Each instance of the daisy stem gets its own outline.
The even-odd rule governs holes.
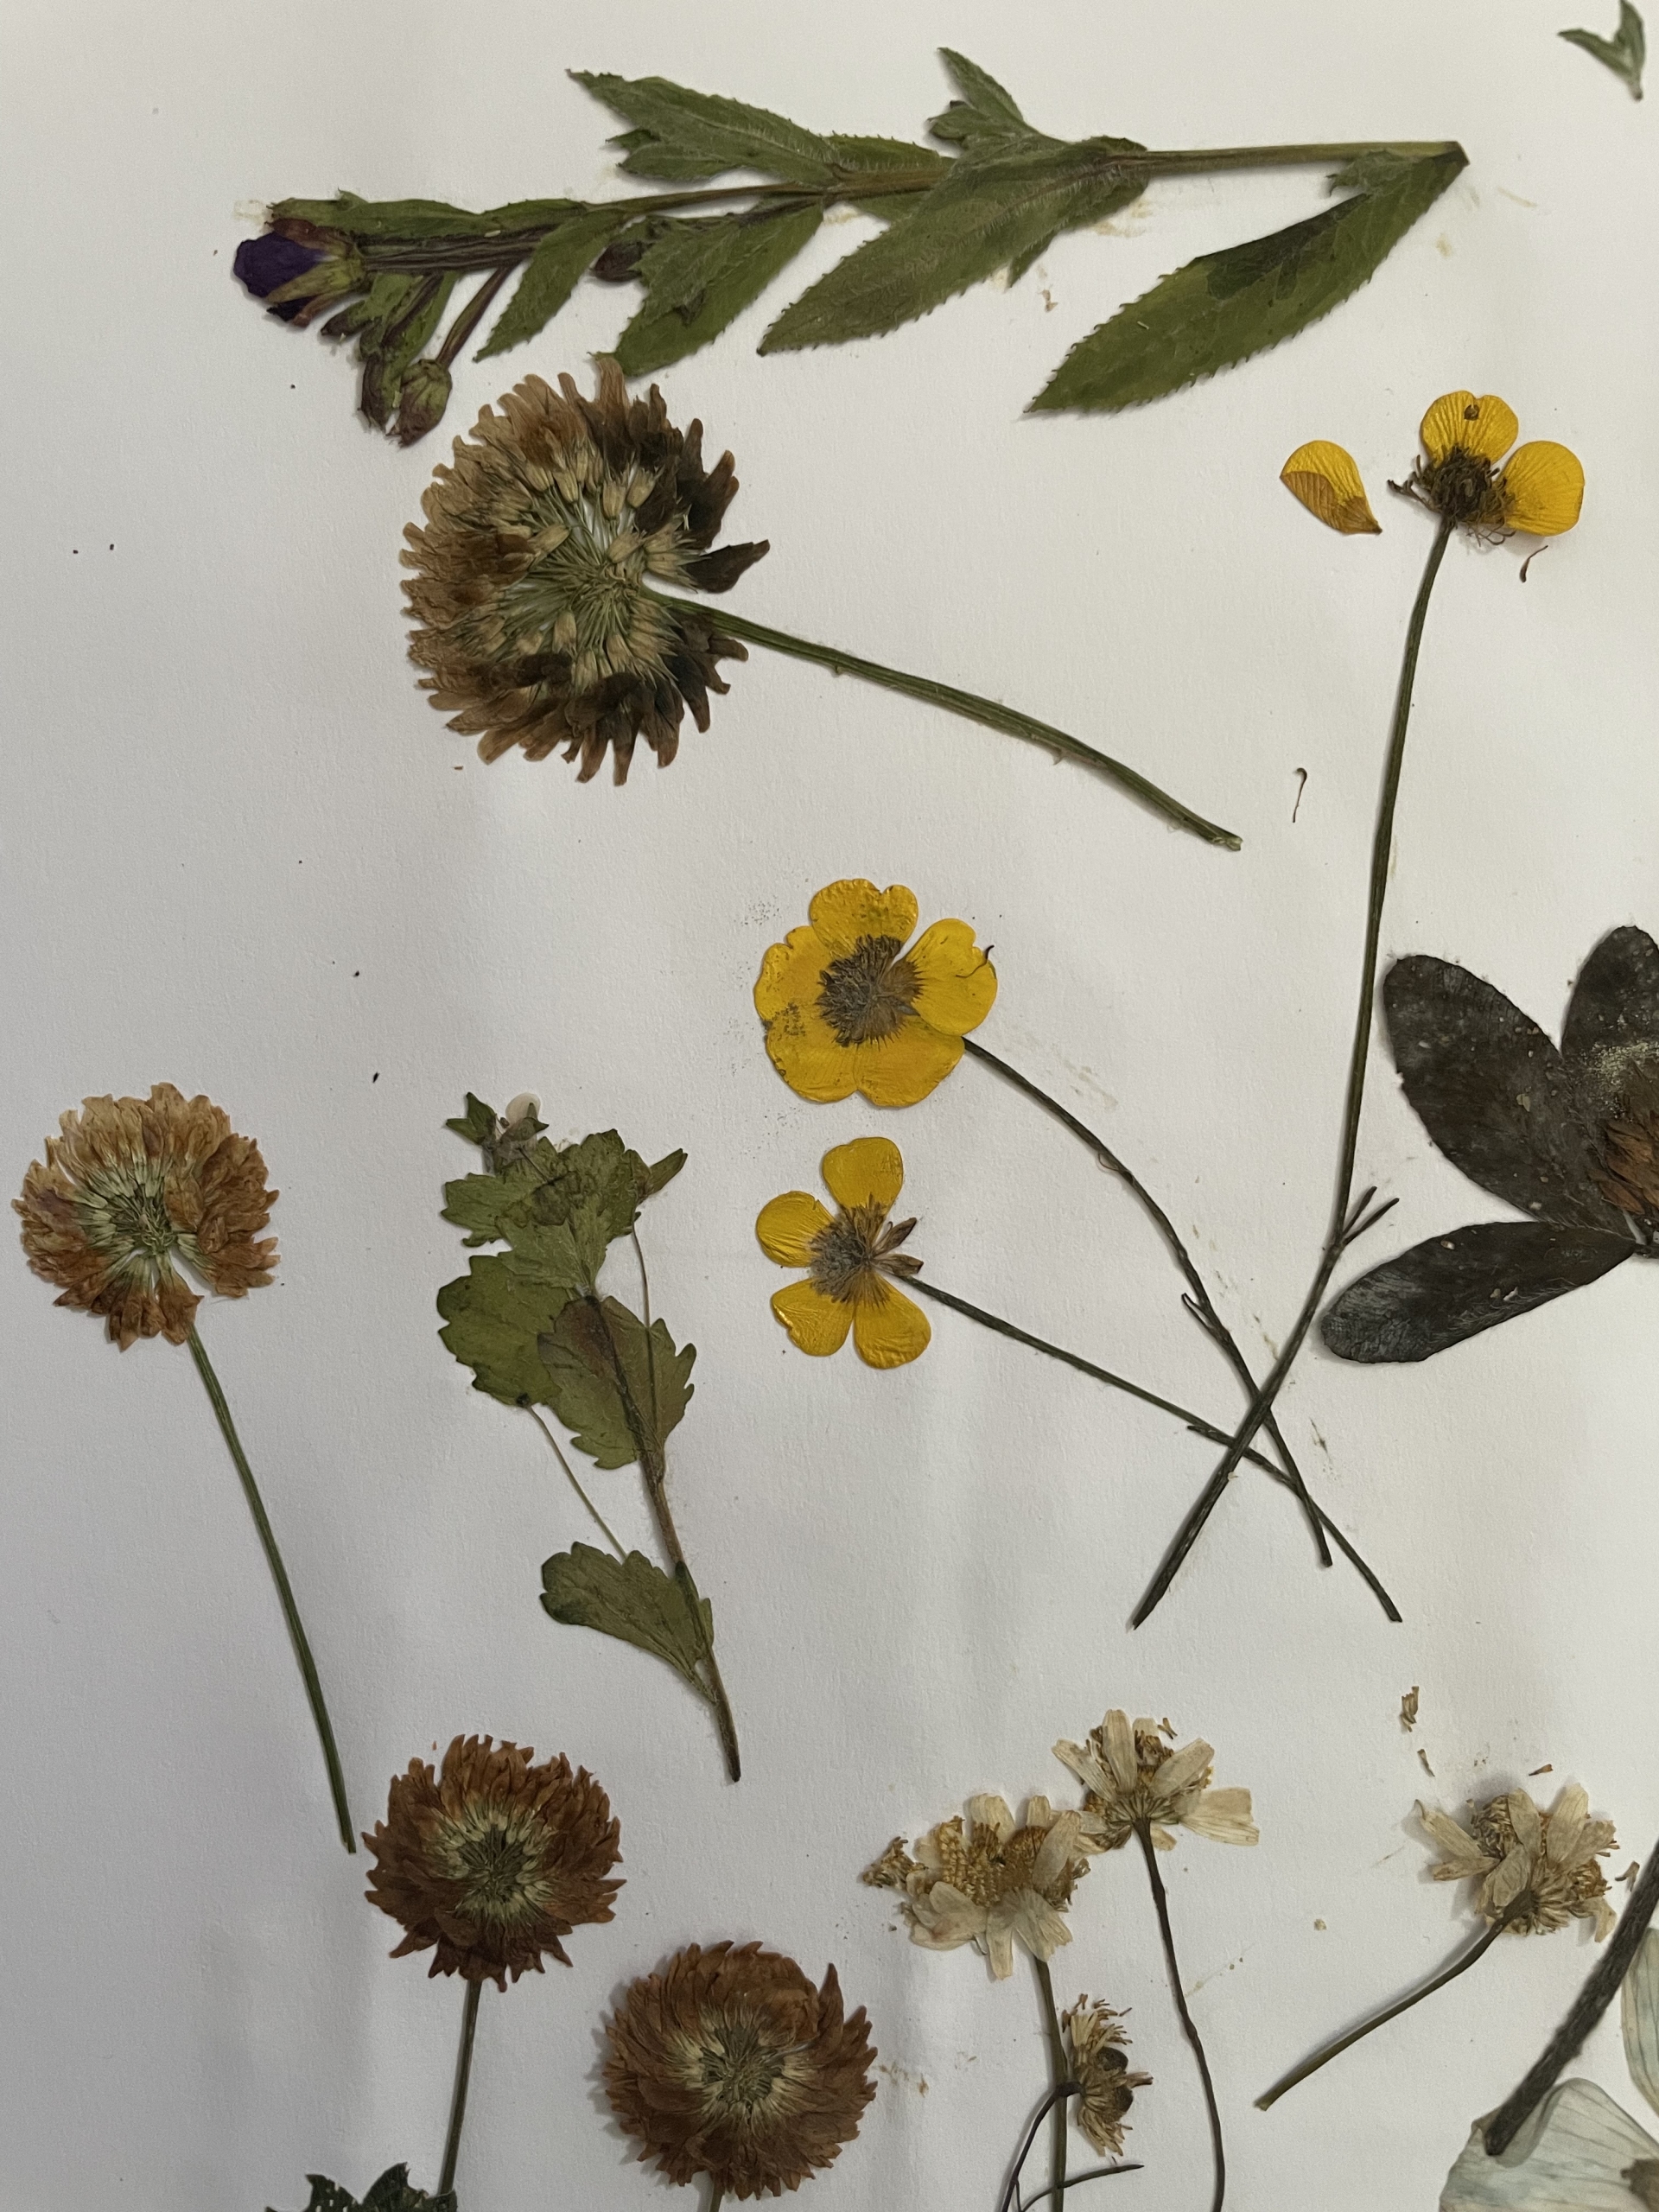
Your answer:
[[[1131,1622],[1138,1629],[1156,1608],[1222,1495],[1245,1451],[1269,1414],[1309,1331],[1336,1266],[1350,1243],[1378,1217],[1364,1217],[1371,1192],[1354,1204],[1353,1184],[1375,1005],[1381,928],[1393,849],[1393,835],[1417,664],[1430,598],[1454,526],[1452,517],[1441,517],[1408,621],[1374,836],[1368,891],[1366,926],[1354,1033],[1351,1046],[1336,1187],[1327,1236],[1303,1307],[1287,1340],[1211,1479],[1185,1520]]]
[[[1063,2032],[1056,2005],[1049,1966],[1046,1960],[1033,1954],[1033,1961],[1043,2005],[1052,2087],[1056,2093],[1052,2120],[1051,2191],[1058,2199],[1066,2188],[1068,2101],[1063,2091],[1071,2082]]]
[[[194,1325],[187,1342],[236,1468],[270,1568],[302,1675],[324,1756],[340,1838],[348,1853],[355,1853],[355,1837],[340,1762],[316,1666],[308,1641],[283,1558],[253,1474],[237,1432],[225,1395]]]
[[[932,679],[899,671],[738,616],[722,607],[717,610],[652,592],[646,596],[734,637],[790,657],[829,668],[835,675],[849,674],[899,694],[940,707],[988,728],[1041,744],[1062,756],[1082,761],[1122,786],[1170,821],[1209,842],[1236,851],[1242,843],[1237,835],[1207,820],[1131,768],[1056,728],[1010,707]]]
[[[1205,2051],[1186,2002],[1170,1922],[1166,1890],[1159,1868],[1149,1823],[1143,1820],[1135,1824],[1154,1900],[1171,1990],[1184,2032],[1194,2053],[1205,2098],[1213,2153],[1214,2177],[1211,2212],[1221,2212],[1225,2190],[1225,2155],[1219,2111]]]
[[[1306,2079],[1352,2045],[1458,1978],[1476,1963],[1521,1910],[1531,1908],[1530,1892],[1525,1892],[1448,1966],[1400,1999],[1321,2049],[1315,2055],[1287,2074],[1255,2102],[1258,2109],[1266,2111],[1287,2091]]]
[[[624,1549],[578,1479],[552,1432],[533,1405],[526,1404],[524,1408],[543,1433],[572,1487],[619,1559],[626,1559]]]
[[[468,1980],[466,1985],[463,2013],[444,2150],[436,2194],[440,2198],[453,2189],[466,2112],[482,1980]]]
[[[1020,2188],[1020,2177],[1044,2120],[1058,2106],[1063,2107],[1066,2099],[1078,2092],[1081,2086],[1075,2079],[1065,2079],[1048,2090],[1029,2123],[999,2203],[998,2212],[1024,2212],[1025,2201]],[[1043,2196],[1052,2196],[1052,2190],[1044,2190]]]

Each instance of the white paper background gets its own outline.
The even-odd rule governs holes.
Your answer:
[[[811,1362],[788,1348],[751,1224],[775,1192],[810,1185],[828,1145],[880,1128],[902,1146],[929,1274],[962,1294],[1226,1418],[1237,1396],[1143,1219],[1080,1147],[969,1064],[923,1106],[812,1108],[771,1070],[747,996],[807,899],[843,874],[913,887],[995,944],[1001,1001],[982,1034],[1092,1121],[1162,1193],[1264,1364],[1300,1302],[1329,1204],[1363,874],[1400,637],[1429,538],[1382,480],[1409,467],[1422,406],[1440,391],[1491,388],[1584,457],[1584,524],[1516,586],[1521,548],[1451,556],[1433,609],[1384,951],[1433,951],[1487,975],[1553,1030],[1579,962],[1605,930],[1657,921],[1651,116],[1555,36],[1559,0],[1181,6],[11,4],[5,155],[9,741],[2,810],[8,948],[0,1160],[11,1185],[84,1092],[204,1088],[258,1137],[282,1196],[277,1287],[203,1313],[329,1685],[360,1824],[388,1777],[463,1729],[569,1751],[611,1790],[628,1886],[613,1925],[577,1931],[573,1968],[488,1994],[461,2171],[467,2212],[670,2202],[607,2118],[595,2085],[600,2018],[615,1992],[688,1939],[761,1936],[869,2006],[880,2094],[813,2196],[823,2210],[993,2204],[1045,2064],[1030,1976],[926,1955],[857,1870],[971,1792],[1064,1789],[1047,1748],[1113,1705],[1168,1714],[1255,1793],[1262,1843],[1181,1846],[1169,1867],[1182,1962],[1221,2088],[1239,2212],[1430,2206],[1471,2117],[1506,2092],[1576,1988],[1591,1954],[1577,1934],[1507,1944],[1266,2118],[1250,2101],[1284,2066],[1448,1955],[1469,1923],[1430,1885],[1412,1800],[1457,1808],[1550,1762],[1642,1852],[1659,1822],[1650,1755],[1654,1289],[1632,1268],[1418,1370],[1347,1369],[1313,1349],[1282,1401],[1311,1477],[1408,1616],[1391,1629],[1344,1567],[1319,1575],[1292,1504],[1248,1471],[1141,1633],[1123,1624],[1212,1454],[1160,1415],[936,1310],[918,1364]],[[505,362],[466,368],[446,432],[401,454],[354,420],[349,370],[232,287],[239,201],[349,187],[483,204],[561,190],[603,193],[607,118],[565,67],[661,73],[828,127],[915,136],[947,90],[932,48],[950,43],[1003,78],[1041,126],[1160,146],[1395,135],[1465,143],[1472,165],[1355,302],[1291,346],[1173,401],[1116,419],[1021,419],[1020,410],[1080,334],[1191,256],[1310,212],[1317,174],[1157,186],[1108,237],[1062,239],[1017,289],[984,289],[878,342],[761,361],[753,350],[785,289],[664,381],[676,416],[738,451],[735,537],[770,536],[741,612],[1007,697],[1121,754],[1233,826],[1234,857],[1166,830],[1086,772],[912,704],[766,656],[667,773],[580,789],[558,763],[486,770],[414,690],[396,553],[434,461],[511,374],[570,367],[582,378],[635,296],[586,284],[552,332]],[[315,1745],[247,1513],[188,1361],[164,1344],[118,1356],[17,1262],[0,1271],[6,1350],[5,1812],[0,1822],[0,2201],[9,2212],[256,2212],[303,2202],[307,2171],[362,2189],[385,2164],[432,2184],[461,1995],[389,1961],[396,1931],[334,1842]],[[467,1089],[535,1089],[561,1135],[615,1125],[690,1164],[645,1224],[658,1310],[698,1349],[696,1400],[672,1448],[686,1543],[718,1619],[748,1769],[721,1781],[712,1733],[666,1669],[544,1616],[539,1562],[590,1533],[528,1421],[468,1389],[435,1338],[433,1299],[461,1252],[439,1185],[468,1163],[442,1125]],[[1208,2193],[1204,2119],[1134,1859],[1102,1865],[1055,1971],[1132,2012],[1144,2164],[1118,2195],[1169,2209]],[[1360,1171],[1400,1202],[1371,1257],[1497,1209],[1433,1152],[1378,1049]],[[1314,435],[1359,458],[1387,527],[1379,541],[1321,531],[1277,486],[1285,455]],[[797,292],[868,226],[826,226],[790,282]],[[606,1511],[643,1538],[632,1474],[598,1477]]]

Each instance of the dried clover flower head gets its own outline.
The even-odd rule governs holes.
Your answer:
[[[1493,539],[1514,531],[1542,537],[1559,535],[1576,525],[1581,510],[1584,482],[1582,466],[1568,448],[1542,440],[1522,445],[1499,467],[1518,435],[1519,421],[1503,398],[1459,391],[1444,395],[1431,405],[1421,423],[1422,457],[1404,487],[1444,518],[1478,537]]]
[[[265,1187],[265,1168],[257,1142],[235,1134],[226,1114],[202,1095],[187,1100],[172,1084],[154,1085],[148,1099],[101,1096],[60,1116],[60,1135],[47,1141],[47,1164],[31,1163],[15,1209],[22,1218],[22,1243],[31,1269],[61,1287],[56,1304],[105,1316],[107,1338],[124,1350],[139,1338],[161,1335],[181,1344],[190,1337],[200,1298],[180,1272],[181,1267],[216,1294],[235,1298],[272,1281],[276,1241],[260,1237],[277,1193]]]
[[[1064,1740],[1054,1745],[1055,1754],[1086,1787],[1083,1819],[1086,1848],[1100,1851],[1119,1848],[1143,1825],[1159,1849],[1173,1849],[1175,1839],[1169,1830],[1178,1825],[1224,1843],[1255,1845],[1260,1835],[1251,1819],[1250,1792],[1240,1787],[1211,1789],[1213,1753],[1211,1745],[1198,1739],[1175,1751],[1166,1741],[1159,1723],[1142,1718],[1131,1724],[1122,1710],[1112,1710],[1083,1745]]]
[[[1072,2114],[1077,2126],[1098,2153],[1116,2157],[1122,2152],[1127,2114],[1133,2105],[1133,2090],[1150,2085],[1153,2076],[1128,2070],[1127,2037],[1119,2024],[1122,2016],[1100,2000],[1080,1996],[1075,2005],[1062,2014],[1071,2075],[1081,2086]]]
[[[661,1972],[633,1981],[608,2024],[604,2083],[613,2111],[625,2132],[640,2139],[640,2153],[677,2184],[709,2175],[716,2190],[739,2199],[781,2195],[830,2164],[857,2133],[861,2113],[875,2094],[870,2073],[874,2054],[863,2008],[847,2018],[834,1966],[817,1989],[794,1961],[752,1943],[738,1948],[723,1942],[705,1949],[693,1944],[676,1955]]]
[[[481,414],[471,436],[455,441],[453,466],[439,466],[423,501],[427,526],[407,528],[411,659],[432,673],[421,682],[455,730],[480,736],[479,754],[488,762],[518,745],[534,760],[563,746],[587,781],[611,750],[616,782],[625,781],[637,738],[643,735],[664,766],[674,759],[683,709],[706,730],[709,691],[725,692],[716,661],[747,658],[745,648],[699,611],[666,603],[650,591],[649,580],[722,592],[769,549],[764,542],[709,550],[738,486],[728,452],[710,469],[702,461],[699,422],[683,433],[670,423],[659,390],[630,402],[620,369],[609,359],[600,361],[595,397],[585,399],[566,375],[557,392],[533,376]]]
[[[1603,1940],[1614,1925],[1605,1874],[1595,1860],[1617,1848],[1612,1824],[1589,1817],[1588,1795],[1576,1783],[1564,1787],[1549,1811],[1540,1808],[1524,1789],[1517,1789],[1473,1807],[1467,1829],[1437,1809],[1417,1806],[1419,1819],[1446,1857],[1431,1870],[1439,1881],[1477,1880],[1476,1909],[1489,1923],[1503,1923],[1507,1932],[1522,1935],[1559,1929],[1574,1916],[1593,1920],[1596,1941]]]
[[[541,1971],[543,1953],[569,1964],[560,1939],[576,1925],[609,1922],[620,1879],[609,1877],[620,1857],[620,1830],[603,1789],[583,1770],[574,1771],[563,1755],[537,1766],[531,1749],[484,1737],[455,1738],[444,1755],[440,1773],[418,1759],[391,1783],[386,1821],[364,1837],[376,1862],[366,1895],[408,1931],[391,1955],[435,1948],[430,1974],[457,1974],[468,1981],[494,1980],[500,1989],[528,1970]]]
[[[1045,1961],[1072,1938],[1064,1918],[1077,1882],[1088,1869],[1084,1822],[1076,1812],[1056,1812],[1046,1797],[1028,1800],[1023,1821],[1017,1824],[1007,1804],[1000,1796],[982,1795],[967,1800],[967,1821],[957,1816],[935,1827],[910,1850],[897,1838],[861,1878],[869,1885],[900,1890],[912,1942],[941,1951],[971,1943],[988,1959],[995,1979],[1012,1974],[1015,1938],[1034,1956]]]

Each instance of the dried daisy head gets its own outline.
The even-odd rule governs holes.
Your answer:
[[[1517,1789],[1472,1806],[1467,1828],[1436,1809],[1417,1805],[1420,1821],[1446,1856],[1431,1870],[1436,1881],[1476,1880],[1475,1908],[1485,1920],[1518,1936],[1563,1929],[1573,1916],[1592,1920],[1597,1941],[1604,1940],[1614,1924],[1605,1875],[1596,1861],[1618,1847],[1611,1823],[1590,1818],[1587,1794],[1575,1783],[1561,1789],[1552,1809],[1543,1810],[1524,1789]]]
[[[500,1989],[528,1970],[540,1971],[544,1953],[569,1965],[561,1940],[576,1925],[608,1923],[620,1880],[610,1875],[620,1857],[620,1828],[600,1784],[562,1756],[537,1765],[530,1749],[483,1737],[455,1738],[444,1756],[439,1773],[418,1759],[391,1782],[386,1820],[364,1838],[375,1860],[367,1896],[408,1931],[391,1955],[435,1949],[430,1974],[457,1974],[468,1981],[493,1980]]]
[[[176,1344],[189,1339],[200,1300],[181,1268],[219,1296],[238,1297],[272,1281],[276,1243],[260,1236],[277,1193],[265,1187],[265,1168],[257,1142],[235,1134],[226,1114],[202,1095],[188,1099],[166,1084],[154,1086],[148,1098],[95,1096],[60,1117],[60,1135],[46,1141],[47,1163],[31,1162],[15,1211],[22,1217],[22,1244],[31,1269],[61,1287],[56,1304],[105,1316],[107,1338],[124,1350],[139,1338],[162,1335]]]
[[[453,466],[440,466],[423,500],[427,526],[407,528],[411,659],[431,673],[421,682],[454,729],[478,736],[486,762],[517,746],[537,760],[561,746],[587,781],[611,751],[616,782],[623,782],[640,735],[664,766],[674,759],[683,709],[707,729],[709,691],[725,692],[715,663],[747,655],[702,612],[653,594],[650,582],[724,592],[769,549],[765,542],[710,550],[738,486],[730,453],[705,467],[697,421],[683,433],[670,422],[659,390],[630,401],[618,364],[601,359],[591,401],[564,375],[557,392],[533,376],[481,414],[471,436],[455,441]]]
[[[1080,1996],[1075,2005],[1062,2014],[1071,2075],[1081,2087],[1072,2112],[1077,2126],[1098,2153],[1116,2157],[1122,2152],[1127,2116],[1133,2103],[1133,2091],[1151,2084],[1150,2075],[1128,2070],[1127,2037],[1120,2024],[1122,2015],[1100,2000]]]
[[[1227,1844],[1255,1845],[1260,1835],[1251,1818],[1250,1791],[1241,1787],[1211,1788],[1213,1749],[1198,1739],[1175,1751],[1164,1738],[1169,1724],[1138,1718],[1132,1726],[1122,1710],[1109,1711],[1083,1746],[1063,1739],[1053,1746],[1055,1754],[1085,1786],[1083,1824],[1087,1849],[1103,1851],[1120,1848],[1144,1825],[1158,1849],[1173,1849],[1176,1825]]]
[[[857,2133],[862,2111],[874,2095],[868,2022],[862,2007],[846,2018],[835,1967],[828,1967],[822,1986],[816,1987],[795,1961],[753,1942],[741,1947],[724,1942],[682,1949],[662,1971],[633,1981],[608,2023],[604,2082],[613,2111],[625,2132],[640,2141],[640,2155],[679,2185],[709,2176],[715,2193],[740,2199],[781,2195],[832,2163]]]
[[[967,1818],[955,1817],[935,1827],[910,1848],[898,1837],[861,1878],[868,1885],[899,1890],[912,1942],[941,1951],[971,1943],[988,1958],[994,1978],[1007,1979],[1013,1972],[1015,1939],[1037,1959],[1046,1961],[1072,1938],[1065,1919],[1077,1880],[1086,1872],[1088,1844],[1078,1814],[1056,1811],[1046,1797],[1032,1797],[1019,1824],[1001,1796],[983,1794],[967,1800]]]

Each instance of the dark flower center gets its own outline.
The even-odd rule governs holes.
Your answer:
[[[848,1046],[890,1036],[911,1018],[920,982],[912,962],[902,956],[903,940],[890,937],[860,938],[852,952],[830,962],[823,972],[817,1004],[840,1046]]]
[[[771,2101],[787,2066],[787,2054],[766,2040],[753,2020],[730,2018],[713,2027],[701,2050],[699,2072],[708,2109],[721,2117],[753,2124]]]
[[[1427,463],[1419,473],[1417,480],[1429,505],[1456,524],[1478,531],[1501,531],[1505,521],[1503,504],[1493,463],[1459,445],[1439,461]]]
[[[543,1837],[533,1815],[504,1808],[472,1807],[447,1826],[436,1842],[442,1872],[458,1885],[460,1910],[479,1921],[499,1927],[537,1919],[547,1902],[548,1885],[542,1869]]]
[[[813,1238],[812,1281],[828,1295],[842,1302],[870,1301],[885,1295],[880,1279],[884,1274],[910,1277],[920,1272],[921,1262],[898,1250],[916,1225],[914,1217],[897,1224],[887,1221],[887,1208],[877,1200],[843,1210]]]
[[[162,1192],[142,1184],[132,1184],[111,1194],[105,1205],[112,1241],[124,1244],[130,1252],[141,1252],[154,1261],[175,1249],[180,1241],[178,1231],[170,1217]]]

